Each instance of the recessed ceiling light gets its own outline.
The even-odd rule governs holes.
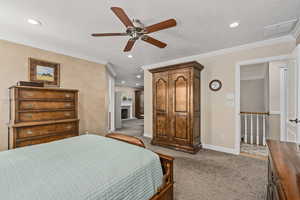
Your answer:
[[[42,25],[42,23],[38,20],[29,18],[27,21],[29,24],[36,25]]]
[[[136,78],[141,79],[141,75],[137,75]]]
[[[136,82],[136,86],[139,86],[141,84],[137,83]]]
[[[125,84],[127,82],[125,81],[121,81],[122,84]]]
[[[229,25],[231,29],[232,28],[235,28],[239,26],[239,22],[234,22]]]
[[[130,54],[129,53],[128,58],[132,58],[134,57]]]

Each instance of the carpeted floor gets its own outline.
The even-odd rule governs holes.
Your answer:
[[[267,146],[263,146],[252,144],[253,145],[249,144],[242,143],[241,146],[241,152],[242,152],[255,155],[262,156],[266,156],[264,157],[268,156],[268,153]]]
[[[128,120],[122,120],[122,127],[121,129],[117,129],[115,132],[124,134],[134,136],[138,136],[138,137],[143,135],[144,129],[144,120],[142,119],[132,119]]]
[[[267,173],[267,161],[242,156],[238,156],[207,150],[203,150],[194,155],[156,146],[150,145],[150,139],[139,137],[144,141],[147,148],[168,155],[175,157],[174,175],[175,177],[175,200],[264,200],[266,195]],[[123,124],[123,128],[116,131],[125,134],[135,136],[141,136],[143,132],[143,120],[126,120]]]
[[[241,156],[232,155],[208,150],[203,150],[195,155],[193,155],[164,148],[151,145],[149,138],[142,138],[148,148],[155,151],[175,157],[174,175],[175,177],[175,200],[264,200],[266,195],[267,173],[267,161]]]

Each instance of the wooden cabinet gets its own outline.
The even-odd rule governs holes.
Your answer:
[[[79,135],[78,103],[78,90],[71,90],[55,88],[40,88],[34,87],[14,86],[10,88],[10,115],[9,138],[9,148],[14,148],[37,144],[49,142]]]
[[[275,141],[276,140],[267,140],[268,150],[269,150],[268,167],[268,173],[267,196],[266,200],[300,200],[300,161],[299,152],[295,143]]]
[[[144,90],[136,90],[135,93],[135,117],[139,119],[144,119]]]
[[[192,153],[196,153],[201,148],[200,133],[200,73],[203,68],[203,66],[196,62],[191,62],[150,70],[153,74],[153,137],[152,144],[170,147]]]

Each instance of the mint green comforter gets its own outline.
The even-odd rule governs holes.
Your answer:
[[[156,154],[148,150],[122,142],[94,135],[86,135],[45,144],[11,150],[0,153],[0,199],[3,200],[148,200],[155,194],[157,189],[162,183],[162,171],[159,158]]]

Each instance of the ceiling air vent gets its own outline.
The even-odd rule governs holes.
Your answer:
[[[291,20],[275,24],[266,26],[264,28],[264,36],[277,36],[281,35],[288,34],[293,30],[298,20],[299,19],[295,19]]]

